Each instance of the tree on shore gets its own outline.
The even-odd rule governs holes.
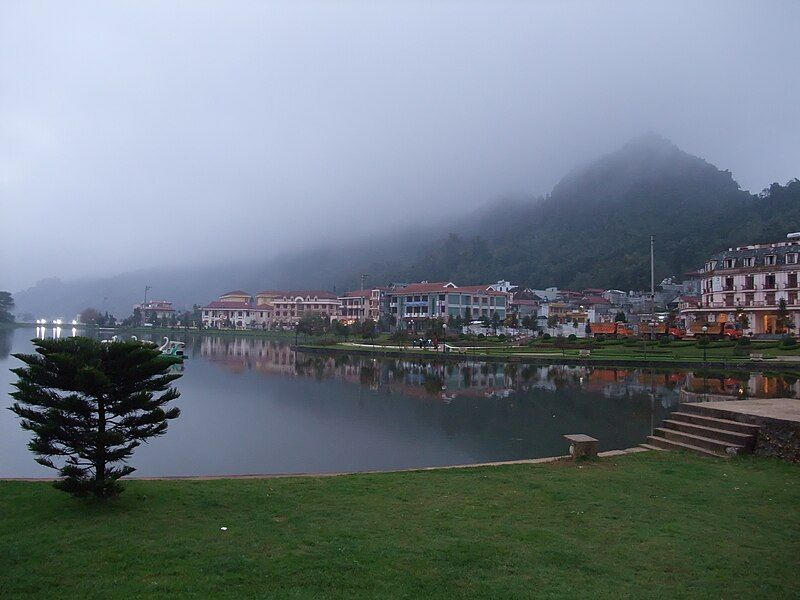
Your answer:
[[[791,321],[785,298],[780,298],[778,306],[776,320],[776,333],[785,333],[791,326]]]
[[[79,318],[81,323],[89,325],[97,325],[101,317],[100,313],[97,309],[89,307],[85,309],[80,313]]]
[[[10,292],[4,291],[0,291],[0,323],[9,323],[15,320],[14,316],[11,311],[15,308],[15,303]]]
[[[61,477],[54,487],[78,496],[113,497],[122,491],[119,479],[136,470],[126,462],[141,442],[166,433],[168,420],[179,417],[178,407],[166,407],[167,403],[179,397],[179,392],[171,385],[181,374],[168,372],[175,360],[164,357],[154,346],[134,341],[103,343],[84,337],[59,339],[35,340],[36,354],[14,354],[26,366],[11,370],[20,378],[13,384],[17,390],[11,394],[16,401],[9,409],[21,418],[21,427],[34,434],[29,446],[39,464],[58,470]]]
[[[330,326],[330,322],[328,318],[320,313],[314,312],[310,312],[304,314],[299,320],[297,326],[298,333],[302,333],[308,335],[321,335],[328,332]]]

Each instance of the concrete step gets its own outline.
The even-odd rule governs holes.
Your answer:
[[[752,450],[755,444],[755,435],[748,433],[742,433],[679,420],[667,419],[663,423],[663,427],[691,434],[735,444],[740,445]]]
[[[665,448],[663,448],[653,445],[645,443],[639,444],[640,447],[650,450],[661,451],[665,451]]]
[[[688,433],[666,428],[656,428],[653,433],[657,437],[662,437],[672,441],[676,441],[705,449],[720,455],[737,454],[746,449],[742,445],[716,439]]]
[[[761,427],[757,425],[711,416],[698,411],[693,413],[691,408],[689,412],[683,410],[671,413],[670,419],[674,420],[687,422],[714,428],[748,434],[756,434]],[[690,405],[688,404],[681,404],[681,409]]]
[[[687,451],[707,456],[722,457],[728,458],[728,455],[721,455],[706,449],[689,444],[656,436],[648,436],[648,445],[652,445],[664,450],[680,450]]]

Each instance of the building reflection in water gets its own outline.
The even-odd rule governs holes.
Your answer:
[[[609,398],[623,398],[635,393],[649,394],[665,408],[674,407],[681,401],[708,398],[800,397],[800,380],[788,374],[726,373],[633,369],[616,369],[581,366],[538,365],[472,361],[411,360],[335,354],[295,353],[288,343],[273,340],[206,335],[198,338],[199,354],[211,362],[235,373],[251,370],[261,373],[321,379],[335,378],[375,389],[384,389],[420,397],[437,397],[446,402],[458,397],[505,398],[516,391],[553,390],[568,387],[597,392]]]

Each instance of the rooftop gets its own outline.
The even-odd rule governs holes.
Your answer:
[[[337,295],[332,292],[324,290],[283,290],[271,291],[267,290],[258,293],[257,296],[265,296],[277,298],[295,298],[300,297],[304,298],[337,299]]]

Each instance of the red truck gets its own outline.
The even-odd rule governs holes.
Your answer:
[[[693,337],[707,337],[710,339],[728,339],[737,340],[743,336],[744,332],[739,324],[731,322],[723,323],[693,323],[689,331]],[[706,330],[702,330],[705,326]]]
[[[626,323],[616,323],[594,323],[590,324],[591,333],[594,337],[601,338],[624,337],[636,335],[631,327]]]
[[[653,327],[643,322],[639,327],[639,333],[642,335],[652,336],[656,338],[661,338],[668,337],[671,339],[683,339],[686,335],[686,330],[675,325],[668,325],[664,323],[657,324]]]

